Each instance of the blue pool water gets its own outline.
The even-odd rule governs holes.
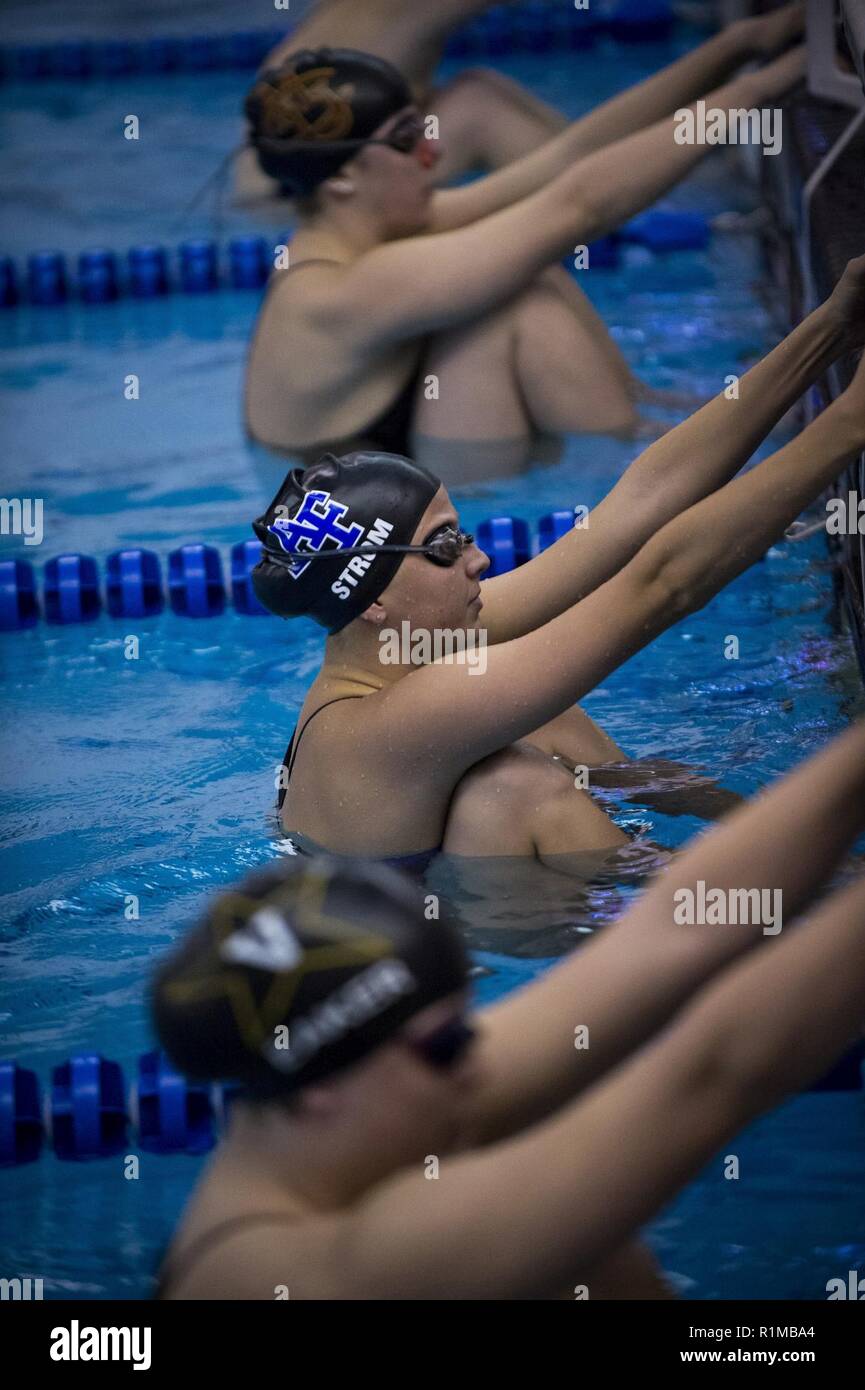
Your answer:
[[[2,1051],[48,1076],[50,1067],[78,1050],[99,1050],[128,1067],[151,1044],[142,989],[153,961],[195,917],[202,898],[282,849],[270,814],[274,771],[322,649],[318,628],[230,614],[200,623],[173,617],[36,630],[0,637],[4,682],[4,790],[0,816],[2,904]],[[192,539],[225,546],[241,538],[280,477],[263,475],[245,447],[238,414],[243,355],[258,297],[226,291],[212,297],[12,312],[0,317],[0,382],[5,400],[3,493],[45,498],[45,542],[37,553],[2,537],[0,553],[41,560],[68,549],[104,556],[121,543],[167,550]],[[585,707],[632,754],[669,756],[709,768],[740,793],[750,793],[818,747],[862,705],[850,644],[839,624],[825,548],[816,540],[777,548],[700,614],[677,626],[585,700]],[[116,247],[208,231],[205,211],[177,226],[178,211],[233,139],[242,73],[7,88],[0,96],[7,133],[3,249],[19,255],[47,242],[71,252],[100,241]],[[865,1109],[861,1093],[803,1095],[729,1146],[742,1160],[739,1183],[723,1182],[720,1158],[657,1220],[650,1234],[666,1265],[690,1297],[822,1297],[827,1279],[865,1265]],[[0,1175],[4,1215],[0,1273],[43,1276],[49,1297],[137,1297],[150,1291],[149,1272],[199,1168],[197,1159],[143,1157],[140,1180],[125,1181],[120,1159],[70,1166],[52,1158]],[[659,262],[637,252],[619,271],[593,274],[584,283],[633,364],[649,382],[709,395],[775,340],[780,329],[759,297],[759,250],[751,238],[716,238],[709,250]],[[460,899],[479,955],[478,997],[485,1002],[522,982],[616,911],[636,889],[634,879],[571,887],[500,864],[494,889],[482,866],[438,864],[433,871]],[[604,440],[579,440],[556,467],[457,494],[465,523],[503,511],[535,520],[547,510],[599,500],[630,459],[634,447]],[[574,115],[668,60],[691,39],[685,34],[669,45],[597,50],[588,61],[517,58],[505,66]],[[718,159],[678,190],[669,203],[711,213],[752,206],[739,178]],[[628,806],[623,821],[667,846],[681,844],[701,823]],[[137,112],[146,138],[131,152],[116,132],[117,116]],[[140,401],[124,400],[123,378],[134,371],[141,379]],[[740,636],[740,660],[724,660],[724,637]],[[140,659],[125,659],[124,637],[140,637]],[[129,894],[140,900],[139,918],[124,916]],[[252,226],[232,213],[225,233]],[[47,172],[39,152],[55,150]]]

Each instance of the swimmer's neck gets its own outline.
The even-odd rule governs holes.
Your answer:
[[[402,230],[389,225],[380,209],[362,205],[354,200],[344,205],[329,197],[320,211],[301,217],[291,242],[291,263],[312,257],[329,258],[349,264],[384,243],[424,232],[425,227]]]
[[[255,1190],[257,1204],[272,1198],[275,1205],[297,1209],[299,1216],[349,1206],[371,1187],[394,1172],[399,1166],[385,1144],[368,1151],[358,1143],[357,1126],[330,1115],[326,1103],[319,1110],[314,1101],[301,1112],[271,1104],[252,1107],[238,1100],[233,1107],[229,1131],[214,1160],[211,1176],[222,1185]]]
[[[380,636],[384,626],[357,619],[346,629],[329,637],[326,645],[324,662],[318,678],[330,685],[358,687],[358,693],[371,693],[393,685],[413,669],[411,665],[387,664],[380,659],[382,649]]]

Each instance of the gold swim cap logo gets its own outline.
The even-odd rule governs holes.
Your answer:
[[[334,141],[346,138],[354,125],[354,114],[349,103],[329,85],[336,72],[333,67],[319,67],[296,73],[291,72],[281,75],[275,85],[263,82],[258,90],[261,106],[260,133],[266,137],[315,141]]]

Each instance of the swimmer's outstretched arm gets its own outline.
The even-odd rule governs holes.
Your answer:
[[[483,583],[485,625],[490,643],[510,640],[546,623],[612,577],[666,523],[732,479],[773,427],[834,360],[865,344],[865,255],[850,262],[831,295],[783,341],[739,380],[735,399],[722,392],[638,456],[582,526],[574,530],[519,569]]]
[[[751,59],[774,56],[804,32],[804,5],[799,0],[772,14],[735,21],[703,44],[645,80],[596,107],[534,151],[483,180],[456,190],[438,193],[435,214],[435,227],[445,230],[486,215],[542,188],[577,160],[638,132],[692,103],[727,80],[736,69]],[[447,141],[447,129],[442,128],[442,138]]]
[[[432,230],[448,232],[543,194],[560,194],[567,202],[561,210],[566,217],[576,197],[591,196],[591,218],[573,231],[576,242],[588,242],[612,230],[650,204],[682,178],[709,152],[707,146],[677,144],[673,136],[678,124],[673,112],[690,107],[703,95],[708,108],[760,107],[783,96],[804,74],[804,51],[800,46],[758,71],[744,73],[708,92],[705,87],[682,102],[665,103],[652,121],[636,122],[633,130],[588,152],[582,145],[584,117],[532,152],[473,183],[436,193],[433,201]],[[555,217],[556,198],[549,196],[537,209],[538,217]],[[566,235],[556,259],[572,249],[573,242]],[[649,167],[642,166],[643,158],[649,158]]]
[[[461,665],[435,663],[417,670],[411,682],[397,682],[378,700],[376,718],[382,720],[382,736],[405,766],[428,765],[432,748],[443,774],[456,777],[482,758],[529,734],[568,708],[666,628],[694,612],[759,558],[793,521],[836,477],[865,444],[865,358],[861,359],[850,387],[785,448],[691,507],[661,529],[619,573],[565,613],[520,638],[488,647],[483,673]]]
[[[677,925],[675,892],[686,888],[695,893],[700,880],[709,888],[777,890],[784,928],[808,907],[865,826],[865,719],[702,836],[663,869],[624,917],[538,981],[482,1013],[482,1074],[485,1078],[474,1119],[479,1138],[495,1141],[547,1116],[604,1075],[662,1028],[699,988],[746,951],[769,942],[763,924]],[[573,1032],[579,1024],[588,1028],[589,1047],[576,1051]]]
[[[430,67],[430,44],[439,43],[432,67],[440,60],[444,46],[453,31],[502,0],[436,0],[432,3],[420,3],[416,0],[355,0],[350,19],[350,27],[341,45],[363,49],[369,43],[375,53],[385,56],[397,66],[413,85]],[[304,27],[327,16],[327,10],[336,8],[326,0],[321,0],[308,9],[301,22],[286,38],[268,53],[262,68],[278,66],[305,42]]]
[[[323,324],[331,315],[345,341],[361,352],[378,349],[470,321],[508,301],[577,244],[599,237],[656,200],[701,162],[712,146],[676,142],[677,121],[671,117],[577,162],[539,190],[455,230],[437,231],[380,243],[322,286],[321,312]],[[710,95],[711,104],[723,107],[758,107],[790,90],[805,70],[802,49],[795,49],[761,70],[742,75]]]
[[[660,1038],[552,1119],[511,1140],[441,1164],[438,1182],[428,1182],[421,1163],[361,1201],[334,1251],[334,1277],[345,1279],[338,1259],[351,1258],[351,1280],[370,1298],[547,1298],[567,1283],[586,1283],[590,1269],[651,1218],[743,1126],[819,1076],[861,1030],[865,1014],[865,878],[831,897],[801,927],[734,965],[705,989]]]
[[[704,43],[650,77],[600,105],[572,125],[572,142],[562,142],[560,168],[564,168],[571,158],[583,156],[621,139],[690,104],[731,76],[738,67],[752,59],[773,57],[802,36],[805,26],[805,7],[801,0],[794,2],[771,14],[736,20]],[[540,183],[548,181],[555,173],[542,174],[543,165],[539,165]]]
[[[651,808],[667,816],[689,816],[708,821],[718,820],[746,801],[743,796],[720,784],[718,780],[691,765],[649,755],[640,759],[626,760],[590,767],[590,781],[593,789],[605,788],[617,793],[617,800]]]

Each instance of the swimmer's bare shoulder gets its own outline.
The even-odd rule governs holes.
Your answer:
[[[254,1222],[219,1241],[210,1255],[204,1257],[168,1287],[167,1296],[171,1301],[219,1300],[242,1301],[327,1300],[362,1298],[364,1293],[352,1289],[351,1275],[341,1263],[341,1246],[348,1228],[345,1217],[338,1213],[311,1218],[299,1216],[293,1220],[284,1220],[276,1213],[271,1224]],[[182,1263],[183,1247],[178,1261]]]
[[[255,438],[285,446],[305,446],[327,436],[338,438],[349,433],[367,412],[354,394],[363,388],[363,375],[358,373],[358,356],[350,321],[343,314],[341,288],[347,272],[343,265],[312,258],[274,275],[261,308],[250,348],[246,378],[246,424]]]
[[[330,262],[305,254],[287,271],[277,272],[268,290],[255,329],[247,363],[245,412],[247,426],[254,438],[283,447],[306,448],[330,441],[351,439],[390,405],[417,367],[423,344],[375,340],[377,316],[373,308],[361,315],[354,311],[355,294],[347,292],[364,273],[357,263]]]
[[[298,1221],[293,1227],[277,1221],[273,1226],[251,1227],[224,1241],[213,1259],[204,1261],[168,1291],[170,1301],[346,1301],[386,1297],[381,1291],[372,1293],[368,1273],[352,1254],[352,1221],[349,1213]],[[591,1270],[591,1294],[595,1301],[617,1299],[664,1300],[675,1296],[649,1248],[637,1240],[628,1243]],[[548,1291],[550,1300],[567,1300],[585,1297],[584,1285],[573,1283]],[[448,1297],[445,1287],[440,1296]]]

